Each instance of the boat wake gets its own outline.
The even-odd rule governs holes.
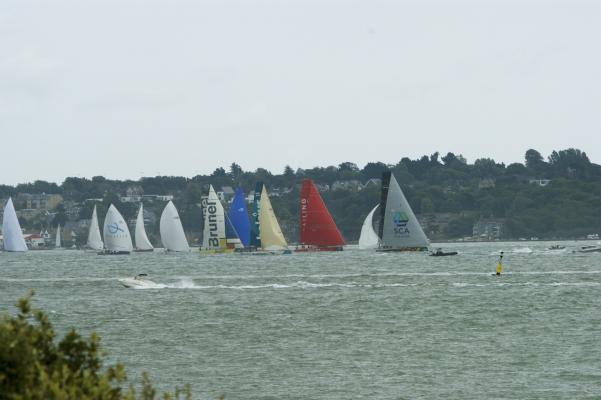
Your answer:
[[[484,283],[476,283],[458,282],[454,282],[452,286],[459,287],[479,287],[502,286],[522,286],[545,287],[570,286],[577,287],[596,287],[601,286],[601,282],[548,282],[544,283],[534,282],[506,282]]]
[[[374,288],[397,287],[402,287],[417,286],[417,283],[400,283],[366,284],[353,282],[345,283],[327,282],[329,283],[316,283],[304,281],[299,281],[292,283],[275,283],[236,285],[197,285],[190,278],[185,278],[173,284],[158,284],[155,286],[136,287],[136,289],[186,289],[209,290],[246,290],[269,289],[309,289],[332,288]]]
[[[513,248],[511,252],[513,253],[520,254],[529,254],[533,252],[533,250],[528,247],[519,247],[517,248]]]
[[[319,283],[304,281],[299,281],[291,283],[275,283],[253,284],[229,285],[220,284],[216,285],[201,285],[195,284],[191,279],[182,279],[181,281],[171,284],[157,284],[153,286],[148,285],[134,288],[139,290],[150,289],[172,289],[181,290],[185,289],[204,290],[236,290],[240,291],[251,290],[274,290],[297,289],[303,290],[320,289],[379,289],[401,287],[411,287],[428,285],[432,282],[406,283],[399,282],[381,283],[368,283],[350,282],[346,283],[334,282]],[[535,282],[531,281],[523,282],[506,282],[496,281],[494,282],[456,282],[442,283],[456,287],[526,286],[539,287],[572,286],[577,287],[596,287],[601,286],[601,282]]]

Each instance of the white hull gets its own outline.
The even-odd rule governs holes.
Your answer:
[[[576,251],[582,253],[586,253],[601,252],[601,246],[584,246],[579,249]]]
[[[127,288],[150,289],[158,289],[165,288],[168,286],[164,284],[159,284],[152,281],[146,279],[126,278],[122,278],[118,280],[121,284]]]

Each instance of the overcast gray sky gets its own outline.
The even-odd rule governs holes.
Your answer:
[[[395,163],[404,156],[413,158],[436,151],[462,153],[470,162],[484,156],[508,163],[522,160],[526,150],[533,147],[546,156],[554,149],[576,147],[586,152],[593,162],[601,163],[601,1],[401,1],[132,1],[49,1],[3,0],[0,6],[0,133],[2,141],[0,183],[12,184],[40,179],[60,182],[67,176],[123,178],[137,179],[142,175],[203,175],[236,162],[249,171],[261,166],[278,173],[286,166],[309,168],[350,161],[362,166],[369,161]]]

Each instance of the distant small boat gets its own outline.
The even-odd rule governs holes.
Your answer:
[[[160,230],[161,240],[165,249],[169,251],[182,252],[189,252],[189,247],[178,212],[172,201],[169,201],[162,212],[160,220]]]
[[[88,236],[86,247],[93,250],[97,251],[101,251],[103,248],[103,243],[101,235],[99,228],[99,224],[98,222],[96,205],[94,205]]]
[[[258,182],[255,186],[254,198],[251,219],[251,227],[250,248],[241,250],[241,254],[248,254],[257,255],[270,254],[274,255],[281,254],[290,254],[287,243],[274,212],[265,186],[262,182]]]
[[[121,284],[127,288],[152,289],[158,289],[168,287],[164,284],[159,284],[152,281],[146,278],[148,274],[139,274],[132,278],[120,278],[119,281]]]
[[[55,243],[55,249],[60,249],[61,247],[61,228],[60,224],[58,224],[56,232]]]
[[[565,249],[565,246],[559,245],[552,245],[547,248],[547,250],[561,250]]]
[[[134,234],[135,240],[135,252],[152,252],[154,249],[147,236],[144,225],[143,208],[143,204],[140,204],[140,206],[136,222],[135,230]]]
[[[231,222],[231,226],[237,235],[243,247],[246,248],[250,246],[250,222],[248,217],[248,213],[246,205],[246,200],[243,192],[241,188],[236,188],[229,212],[227,216]],[[230,226],[229,224],[226,227],[226,231]]]
[[[288,246],[272,207],[265,185],[263,185],[260,198],[259,215],[260,238],[261,242],[261,248],[266,251],[271,252],[289,252]]]
[[[574,252],[585,253],[590,253],[597,252],[601,252],[601,246],[599,245],[590,245],[586,246],[582,246],[577,250]]]
[[[429,242],[393,174],[389,171],[382,174],[382,183],[380,207],[380,215],[378,229],[378,234],[380,241],[377,251],[386,252],[411,251],[424,251],[428,250]]]
[[[379,205],[378,203],[370,212],[365,219],[362,226],[359,240],[358,244],[360,249],[374,249],[378,248],[379,238],[374,228],[373,219],[375,211],[378,209]]]
[[[130,234],[129,229],[123,217],[112,203],[107,212],[104,223],[103,232],[104,243],[105,249],[101,252],[98,253],[101,255],[109,255],[130,254],[133,249],[133,246]]]
[[[440,248],[439,248],[435,250],[437,251],[433,251],[428,255],[433,256],[453,256],[458,254],[458,252],[457,251],[453,251],[445,252]]]
[[[345,242],[333,219],[313,182],[309,179],[305,179],[302,185],[300,194],[299,215],[299,229],[300,245],[294,250],[298,252],[333,251],[342,251]]]
[[[228,219],[228,228],[226,231],[226,218],[224,209],[218,196],[212,185],[210,185],[208,195],[206,199],[203,203],[203,217],[204,221],[203,238],[203,243],[200,251],[204,254],[227,253],[233,252],[237,243],[241,248],[242,246],[235,230]]]
[[[11,198],[9,198],[4,208],[2,228],[3,238],[3,246],[5,251],[14,252],[26,252],[28,249],[25,241],[23,235],[13,203]]]

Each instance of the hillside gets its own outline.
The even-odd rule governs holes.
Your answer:
[[[325,202],[347,241],[357,241],[364,217],[379,200],[379,179],[383,170],[392,170],[430,238],[438,240],[468,237],[505,238],[535,237],[544,238],[577,238],[601,231],[601,166],[590,162],[585,152],[575,149],[555,151],[545,159],[538,151],[531,149],[525,153],[524,163],[502,164],[488,158],[480,158],[470,164],[460,155],[449,153],[442,157],[437,153],[414,160],[403,158],[396,164],[390,165],[372,161],[361,168],[349,161],[336,166],[292,170],[288,165],[280,175],[260,168],[255,171],[245,171],[235,162],[228,169],[218,168],[210,175],[198,175],[190,178],[170,176],[146,177],[136,181],[119,181],[97,176],[90,179],[70,177],[60,184],[38,181],[14,186],[0,185],[0,199],[13,196],[23,227],[35,231],[54,228],[59,222],[78,232],[77,241],[85,241],[85,220],[89,218],[96,199],[103,204],[99,207],[99,218],[103,218],[107,205],[113,201],[127,219],[134,219],[141,198],[148,213],[147,228],[153,241],[158,241],[158,218],[167,198],[172,196],[190,238],[198,240],[202,227],[202,214],[199,204],[210,183],[228,199],[228,187],[241,186],[247,194],[258,180],[265,182],[271,195],[273,206],[289,242],[297,241],[299,188],[303,178],[311,178],[318,186]],[[61,201],[55,207],[41,206],[40,196],[43,192],[49,199],[53,195]]]

